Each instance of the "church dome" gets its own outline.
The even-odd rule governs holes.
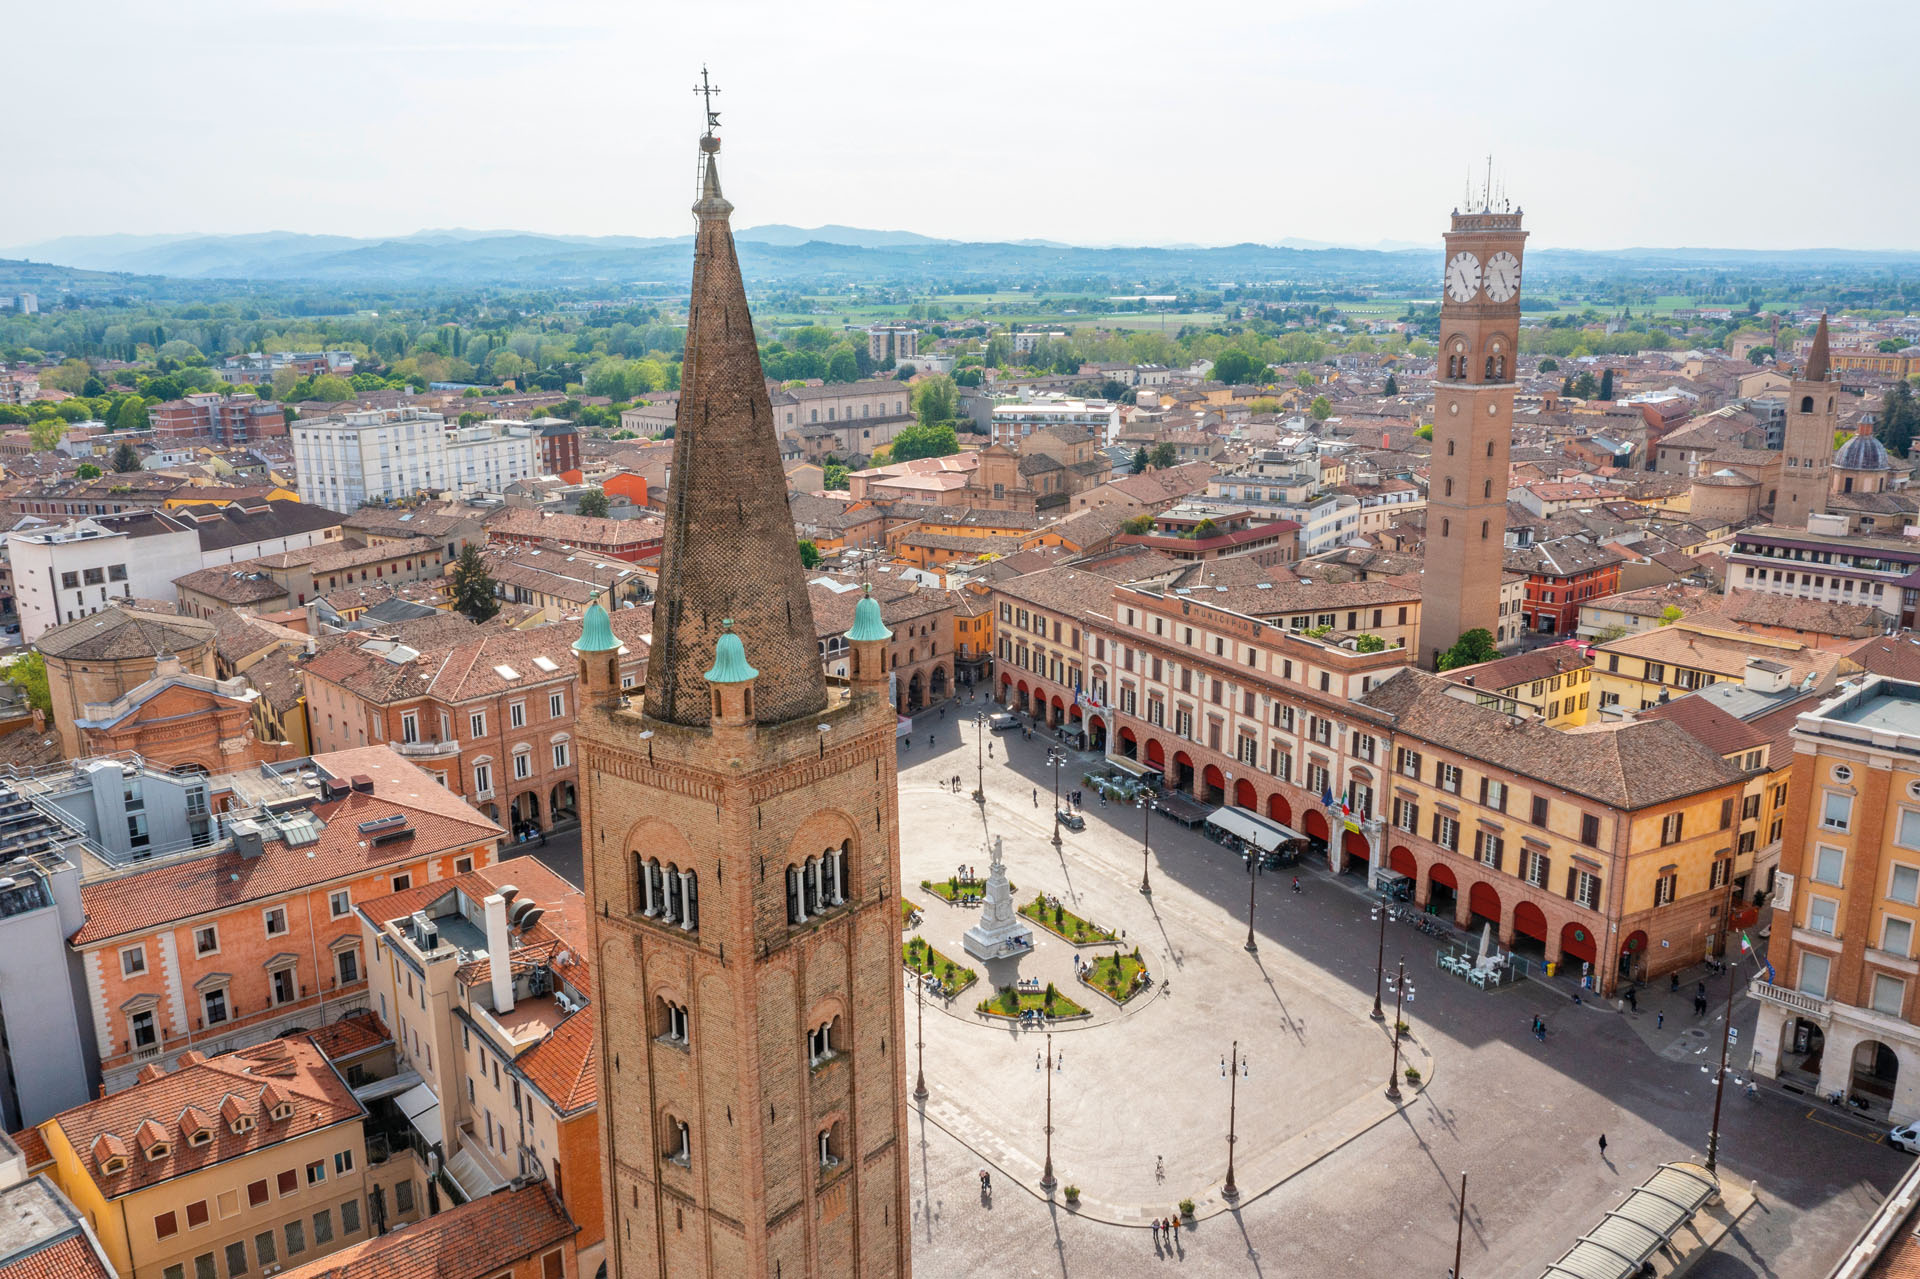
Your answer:
[[[1859,471],[1885,471],[1891,469],[1887,449],[1869,432],[1864,430],[1844,443],[1835,454],[1833,465],[1836,469]]]

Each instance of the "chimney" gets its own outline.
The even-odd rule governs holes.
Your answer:
[[[507,918],[507,899],[498,892],[484,898],[485,926],[490,969],[493,1010],[497,1016],[509,1013],[514,1009],[513,984],[511,973],[511,942]]]

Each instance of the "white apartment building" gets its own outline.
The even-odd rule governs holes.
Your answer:
[[[493,490],[537,474],[537,442],[531,430],[491,420],[466,427],[450,427],[442,416],[410,408],[356,412],[297,422],[291,429],[297,483],[302,501],[349,513],[367,502],[408,497],[421,492]]]
[[[1022,440],[1036,431],[1056,426],[1081,427],[1093,431],[1096,443],[1102,446],[1111,444],[1117,437],[1120,425],[1119,405],[1103,400],[1046,399],[1037,401],[996,403],[991,410],[990,433],[991,443],[1016,448]]]
[[[146,510],[78,519],[62,525],[44,525],[8,533],[7,543],[23,640],[29,644],[56,624],[98,612],[112,601],[139,599],[166,601],[178,598],[173,580],[202,567],[201,537],[192,523],[161,511]]]
[[[1243,502],[1263,519],[1288,519],[1299,523],[1299,553],[1303,558],[1331,550],[1354,538],[1360,530],[1363,508],[1360,499],[1319,487],[1316,460],[1309,457],[1296,469],[1274,461],[1218,477],[1209,482],[1207,496]]]

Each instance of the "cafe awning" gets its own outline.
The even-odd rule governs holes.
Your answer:
[[[1209,814],[1206,820],[1208,824],[1236,836],[1264,852],[1274,852],[1286,843],[1306,840],[1305,836],[1291,828],[1243,808],[1222,807]]]

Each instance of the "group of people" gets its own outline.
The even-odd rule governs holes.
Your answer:
[[[1163,1243],[1170,1247],[1177,1246],[1180,1223],[1179,1214],[1167,1217],[1156,1218],[1151,1225],[1156,1246]]]

